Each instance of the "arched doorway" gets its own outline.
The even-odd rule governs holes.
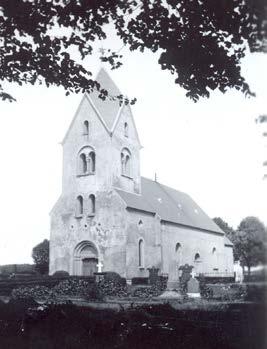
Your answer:
[[[96,271],[97,273],[98,256],[98,252],[96,247],[92,242],[88,241],[83,241],[77,245],[74,251],[74,275],[91,276],[93,276]]]

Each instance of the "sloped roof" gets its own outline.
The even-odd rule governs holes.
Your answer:
[[[225,235],[224,238],[224,245],[227,246],[233,247],[233,243],[229,240],[229,237],[228,239]]]
[[[120,190],[116,190],[126,204],[128,208],[131,208],[155,214],[158,214],[161,220],[191,227],[215,232],[224,235],[223,231],[218,227],[190,197],[186,194],[146,178],[142,177],[141,180],[141,195],[131,193]]]
[[[120,109],[120,105],[118,100],[110,100],[109,96],[105,100],[99,99],[99,91],[94,91],[87,95],[91,100],[109,129],[111,130],[118,114]],[[96,77],[96,81],[100,83],[102,89],[106,89],[110,96],[115,97],[122,94],[118,88],[105,70],[102,67]]]

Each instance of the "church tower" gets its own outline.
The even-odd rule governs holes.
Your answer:
[[[94,92],[90,94],[85,94],[76,113],[68,131],[63,141],[63,194],[69,194],[72,192],[87,192],[89,187],[93,190],[105,190],[115,187],[134,193],[140,193],[140,159],[139,154],[141,146],[130,107],[129,105],[120,105],[118,100],[111,100],[108,98],[104,101],[98,97],[99,92]],[[101,69],[96,79],[100,84],[102,88],[106,89],[111,97],[121,95],[121,93],[104,69]]]
[[[76,275],[90,275],[97,270],[96,263],[105,263],[105,270],[116,270],[123,275],[125,266],[125,244],[126,237],[122,228],[125,217],[120,211],[126,208],[115,190],[119,189],[128,193],[141,194],[140,161],[140,143],[131,110],[129,105],[120,104],[118,100],[107,97],[104,101],[99,98],[99,93],[95,91],[89,94],[85,93],[62,143],[63,149],[63,165],[62,194],[51,212],[50,275],[57,270],[64,270]],[[96,78],[102,88],[106,89],[110,97],[115,97],[122,94],[104,69],[101,69]]]

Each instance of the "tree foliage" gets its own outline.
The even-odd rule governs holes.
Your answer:
[[[234,238],[234,247],[237,254],[239,258],[241,265],[248,267],[249,273],[251,267],[259,264],[260,263],[266,263],[266,252],[267,232],[266,228],[262,222],[258,218],[254,217],[247,217],[242,220],[238,228]]]
[[[213,218],[213,220],[221,229],[225,234],[228,239],[233,243],[233,250],[234,260],[238,260],[239,258],[239,256],[236,250],[234,242],[235,242],[236,231],[225,221],[220,217],[217,217]]]
[[[98,90],[100,98],[105,99],[109,93],[91,78],[91,73],[82,60],[94,52],[93,41],[105,39],[108,35],[109,28],[106,24],[113,24],[117,34],[129,49],[143,51],[147,49],[160,52],[159,63],[162,69],[166,69],[175,74],[175,82],[187,91],[186,95],[196,101],[201,97],[209,97],[210,91],[217,88],[224,92],[229,88],[240,90],[246,94],[253,95],[240,70],[240,61],[245,56],[247,48],[252,52],[261,52],[266,51],[267,26],[266,22],[267,6],[265,0],[144,0],[140,1],[129,0],[0,0],[0,81],[14,82],[20,85],[27,83],[44,83],[48,86],[52,85],[63,86],[67,93]],[[108,49],[101,59],[110,63],[113,69],[118,68],[121,64],[121,55]],[[0,98],[11,101],[15,98],[4,91],[0,84]],[[74,59],[71,53],[77,48],[81,59]],[[121,100],[124,96],[115,96]]]
[[[36,266],[37,271],[41,273],[42,274],[47,274],[49,270],[49,242],[46,238],[45,240],[34,247],[32,251],[32,257]]]
[[[220,217],[216,217],[212,220],[225,232],[225,234],[230,240],[233,244],[233,249],[234,259],[240,261],[241,266],[247,266],[249,270],[253,266],[257,265],[260,263],[266,263],[267,243],[267,232],[266,228],[262,222],[256,217],[251,216],[243,219],[237,229],[238,230],[234,230],[231,226]]]

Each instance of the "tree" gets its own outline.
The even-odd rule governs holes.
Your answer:
[[[229,87],[239,90],[248,95],[254,95],[245,80],[241,75],[240,64],[248,49],[252,52],[266,52],[267,24],[267,6],[265,0],[165,0],[89,0],[0,0],[0,81],[14,82],[20,85],[28,83],[32,84],[44,83],[48,86],[52,85],[63,86],[67,93],[99,90],[99,98],[118,98],[121,102],[124,96],[108,96],[108,92],[95,81],[91,79],[91,73],[83,63],[83,59],[94,52],[92,44],[97,39],[102,40],[107,37],[109,28],[106,24],[112,24],[117,34],[129,49],[143,51],[147,49],[160,52],[159,63],[162,69],[166,69],[175,74],[175,82],[187,91],[186,95],[195,101],[202,97],[209,97],[210,91],[218,88],[224,93]],[[121,55],[107,48],[101,58],[105,62],[109,62],[114,70],[121,65]],[[0,85],[0,98],[11,101],[15,98],[9,94]],[[72,52],[76,50],[80,53],[80,59],[73,59]]]
[[[45,239],[45,240],[34,247],[32,251],[32,257],[36,266],[37,271],[41,273],[42,274],[48,274],[49,268],[49,240]]]
[[[247,266],[248,270],[248,274],[250,277],[250,271],[251,267],[259,264],[260,263],[266,263],[266,251],[267,232],[266,228],[262,222],[258,218],[254,217],[247,217],[242,220],[238,228],[234,238],[234,247],[238,257],[242,266]]]
[[[233,250],[234,260],[238,260],[239,258],[239,257],[236,251],[234,242],[235,242],[236,231],[230,226],[229,227],[228,223],[221,218],[220,217],[216,217],[212,219],[221,229],[225,234],[228,239],[233,243]]]
[[[213,221],[220,227],[222,231],[224,231],[225,234],[232,242],[233,238],[234,233],[235,235],[235,231],[230,225],[229,227],[228,223],[221,218],[220,217],[216,217],[212,219],[214,220]]]

